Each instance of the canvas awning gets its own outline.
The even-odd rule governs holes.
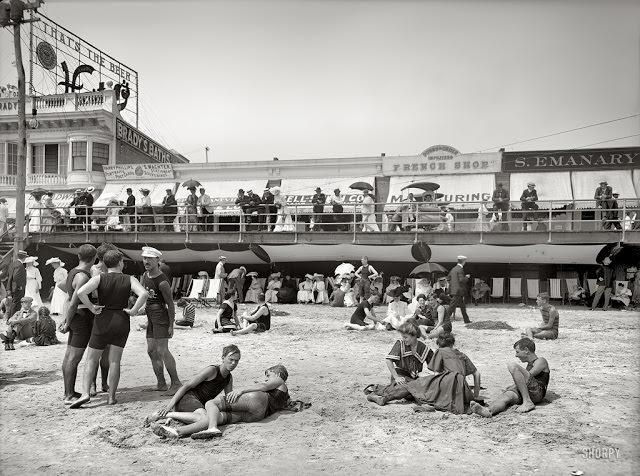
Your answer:
[[[126,203],[127,197],[126,189],[131,188],[136,199],[136,207],[141,203],[142,195],[139,188],[146,188],[150,190],[150,197],[152,206],[161,206],[164,196],[166,196],[166,189],[170,189],[175,190],[176,186],[175,182],[155,182],[133,183],[129,182],[127,183],[107,183],[104,189],[98,198],[94,203],[94,208],[102,208],[106,207],[111,199],[115,199]]]
[[[527,182],[533,182],[538,195],[538,207],[544,209],[557,209],[573,202],[570,172],[541,172],[537,173],[514,173],[510,174],[510,197],[512,208],[521,209],[521,203],[520,198],[523,192],[527,187]]]
[[[571,172],[571,180],[573,187],[573,192],[575,200],[588,200],[576,203],[576,208],[595,208],[596,204],[594,199],[595,191],[599,186],[599,183],[604,180],[612,187],[613,192],[620,194],[618,199],[621,205],[621,200],[625,199],[627,206],[635,206],[638,202],[637,198],[640,197],[635,189],[631,170],[603,170],[601,171],[581,171]]]
[[[200,181],[201,186],[197,188],[196,194],[200,196],[199,189],[204,188],[206,193],[212,200],[214,209],[213,214],[219,216],[240,216],[240,208],[235,205],[235,202],[239,189],[243,189],[247,193],[250,189],[261,197],[267,184],[267,179],[260,179],[258,180],[239,180],[217,181]],[[183,205],[190,192],[186,187],[180,186],[176,194],[176,198],[179,204]]]
[[[420,176],[392,176],[390,179],[386,210],[391,211],[397,208],[397,204],[406,199],[409,193],[413,193],[416,198],[425,192],[416,188],[401,190],[412,183],[431,182],[441,186],[435,191],[444,195],[438,200],[450,202],[451,207],[457,209],[478,209],[479,203],[482,199],[490,200],[495,186],[494,174],[466,174],[462,175],[442,175]]]
[[[329,199],[334,193],[335,188],[339,188],[344,198],[344,212],[353,212],[356,205],[362,202],[363,196],[362,191],[349,188],[350,185],[356,182],[365,182],[375,187],[375,177],[371,176],[368,177],[358,177],[346,178],[342,177],[294,178],[283,178],[281,186],[282,194],[286,196],[288,205],[295,206],[298,214],[305,213],[312,213],[312,205],[311,201],[317,187],[320,187],[322,192],[326,195],[327,203],[325,207],[325,212],[330,212]]]

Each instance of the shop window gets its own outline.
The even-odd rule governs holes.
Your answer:
[[[103,171],[103,165],[108,165],[109,161],[109,144],[100,143],[94,142],[92,149],[92,171]]]
[[[77,171],[86,170],[87,146],[87,142],[72,142],[72,170]]]
[[[18,143],[7,143],[7,175],[17,175],[18,161]]]

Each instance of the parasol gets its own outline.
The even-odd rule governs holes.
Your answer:
[[[426,191],[434,191],[440,188],[440,185],[436,183],[428,182],[418,182],[414,183],[411,183],[403,187],[401,190],[403,190],[411,188],[415,188],[420,189]]]
[[[356,182],[352,184],[351,184],[349,188],[359,190],[365,190],[373,191],[374,187],[370,184],[366,182]]]
[[[428,262],[419,265],[414,268],[409,275],[410,278],[424,277],[431,274],[436,272],[443,273],[449,273],[444,267],[436,263]]]
[[[355,267],[352,264],[343,262],[335,268],[334,275],[338,275],[347,274],[353,273],[355,271]]]
[[[48,190],[38,187],[29,193],[35,197],[42,197],[43,195],[48,193]]]
[[[190,179],[182,183],[182,187],[188,187],[186,188],[193,187],[197,187],[201,186],[201,183],[199,181],[191,179]]]

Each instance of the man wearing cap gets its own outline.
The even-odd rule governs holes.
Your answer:
[[[275,223],[276,219],[277,208],[274,204],[274,196],[268,187],[265,188],[261,199],[264,216],[263,218],[263,222],[265,225],[264,229],[267,231],[271,231],[271,223]]]
[[[322,229],[324,206],[326,202],[326,195],[322,192],[320,187],[315,188],[315,193],[312,198],[313,212],[312,219],[312,223],[310,227],[310,231],[321,231]]]
[[[228,287],[231,291],[235,290],[237,294],[238,298],[238,302],[243,303],[244,301],[244,294],[243,290],[244,288],[245,278],[247,271],[243,265],[238,268],[234,268],[227,276],[228,283]]]
[[[124,231],[131,231],[131,225],[135,219],[135,205],[136,201],[132,188],[127,188],[126,191],[127,195],[126,206],[123,210],[124,218]]]
[[[0,238],[7,232],[8,228],[7,222],[8,220],[8,212],[7,201],[4,197],[0,197]]]
[[[164,219],[165,226],[165,230],[169,232],[173,232],[174,230],[173,224],[177,215],[178,208],[176,199],[172,189],[166,189],[166,196],[164,197],[162,202]]]
[[[509,193],[503,186],[502,182],[498,182],[496,185],[496,188],[493,192],[492,196],[492,200],[494,204],[494,210],[496,218],[496,221],[503,222],[504,220],[504,213],[508,212],[509,208],[509,199],[510,201]],[[500,229],[504,231],[509,231],[508,224],[501,222]]]
[[[457,264],[451,269],[449,274],[450,288],[450,294],[452,297],[450,308],[450,315],[455,317],[455,311],[458,306],[460,308],[463,316],[464,323],[470,323],[464,298],[468,293],[468,283],[470,278],[470,274],[465,274],[464,270],[464,266],[467,260],[466,256],[460,255],[457,258]]]
[[[141,282],[148,294],[146,305],[147,325],[146,333],[147,349],[157,381],[157,386],[152,390],[176,392],[181,385],[177,372],[175,360],[168,347],[168,343],[174,332],[175,311],[171,289],[171,284],[159,267],[161,252],[153,247],[143,247],[141,256],[145,270]],[[165,366],[171,380],[170,388],[167,385],[164,374]]]
[[[612,224],[608,221],[611,217],[611,210],[613,207],[613,194],[612,187],[608,185],[606,180],[602,179],[595,191],[594,197],[596,201],[596,207],[602,209],[602,217],[603,229],[610,229]]]
[[[537,210],[538,206],[536,202],[538,201],[538,197],[534,182],[527,182],[527,188],[523,192],[520,198],[523,215],[523,226],[522,231],[533,231],[533,223],[535,219],[535,213],[531,210]]]
[[[31,297],[25,296],[19,301],[20,308],[8,319],[7,324],[9,326],[6,335],[0,335],[0,339],[5,343],[5,350],[15,350],[13,347],[13,343],[14,339],[22,340],[31,339],[34,335],[32,325],[37,321],[37,312],[31,307],[33,299]],[[8,343],[10,348],[6,348]]]
[[[201,195],[198,198],[198,206],[200,213],[198,217],[198,221],[200,222],[200,231],[212,231],[213,216],[213,212],[212,201],[209,195],[205,193],[205,188],[201,187],[199,190]]]
[[[214,279],[220,279],[220,283],[218,297],[217,296],[218,303],[222,303],[222,297],[226,293],[227,287],[225,281],[227,274],[224,266],[226,262],[227,258],[224,256],[220,256],[219,261],[216,266],[215,270]]]
[[[17,258],[11,262],[7,270],[7,282],[6,287],[7,297],[11,299],[11,305],[9,308],[8,316],[12,316],[20,309],[21,303],[21,299],[24,297],[26,288],[26,272],[24,264],[24,260],[28,256],[26,252],[21,250],[17,254]]]

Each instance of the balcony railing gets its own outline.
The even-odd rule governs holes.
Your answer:
[[[202,214],[202,210],[181,206],[171,209],[152,207],[128,209],[121,205],[92,210],[90,214],[82,207],[57,209],[33,208],[28,211],[27,227],[32,235],[46,235],[52,233],[80,233],[88,235],[93,233],[116,232],[120,233],[183,234],[187,242],[191,235],[226,233],[238,234],[238,241],[245,240],[244,235],[275,233],[293,234],[296,242],[298,233],[315,232],[327,232],[352,235],[354,242],[359,234],[382,232],[416,236],[425,233],[477,233],[481,244],[486,234],[518,232],[548,233],[551,242],[551,234],[593,231],[620,231],[624,242],[625,232],[640,231],[640,215],[637,199],[619,200],[616,208],[593,207],[593,200],[554,203],[544,202],[550,208],[533,210],[510,209],[502,211],[491,208],[473,210],[468,206],[476,206],[480,209],[480,203],[465,203],[465,209],[437,208],[437,203],[405,202],[398,204],[376,203],[378,211],[385,206],[396,210],[363,215],[360,204],[349,211],[334,212],[328,204],[322,214],[309,213],[309,206],[290,205],[282,209],[267,209],[268,205],[225,211],[226,215],[214,214]]]
[[[103,109],[108,111],[112,111],[115,104],[115,94],[113,90],[105,90],[93,92],[74,93],[28,97],[26,99],[26,110],[36,109],[38,114],[59,113],[67,113],[77,111],[99,110]],[[0,98],[0,116],[17,116],[17,98]]]
[[[26,184],[29,186],[56,185],[67,185],[67,175],[41,173],[39,174],[27,174],[26,179]],[[5,175],[0,177],[0,186],[7,186],[16,187],[16,175]]]

